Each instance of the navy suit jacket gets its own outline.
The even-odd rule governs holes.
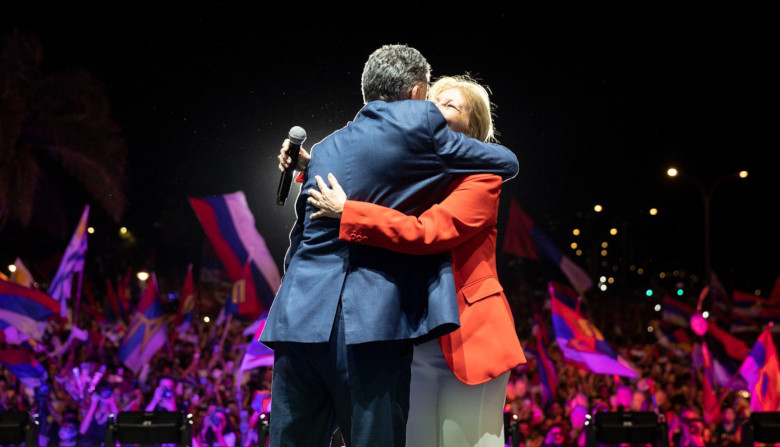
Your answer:
[[[270,346],[279,341],[316,343],[328,341],[339,301],[341,299],[347,345],[384,340],[433,338],[458,328],[459,322],[456,294],[449,254],[419,256],[403,254],[375,247],[350,243],[339,239],[339,220],[329,218],[309,219],[316,208],[307,203],[309,189],[317,189],[315,174],[327,181],[327,173],[333,173],[350,199],[375,203],[417,216],[445,197],[449,185],[456,176],[474,173],[494,173],[506,179],[514,177],[518,171],[517,157],[503,146],[481,142],[450,130],[443,116],[431,101],[407,100],[394,102],[372,101],[364,106],[353,121],[316,144],[311,151],[311,157],[296,204],[297,220],[290,234],[290,246],[285,257],[285,274],[270,310],[260,340]]]

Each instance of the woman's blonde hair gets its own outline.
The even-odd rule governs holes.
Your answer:
[[[467,74],[466,75],[448,76],[441,77],[435,81],[428,91],[428,98],[432,100],[436,98],[440,93],[453,88],[458,88],[464,96],[468,107],[469,117],[468,136],[487,142],[496,141],[496,137],[497,133],[494,129],[493,125],[494,107],[490,101],[488,88],[480,84]]]

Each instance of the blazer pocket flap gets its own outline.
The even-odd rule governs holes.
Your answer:
[[[480,300],[503,291],[503,289],[498,280],[492,276],[488,276],[465,286],[460,290],[467,303],[472,304]]]

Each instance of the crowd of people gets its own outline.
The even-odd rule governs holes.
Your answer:
[[[42,434],[53,445],[99,445],[104,439],[109,415],[124,411],[181,411],[192,416],[194,422],[192,432],[194,445],[257,445],[264,432],[262,425],[269,415],[272,366],[249,369],[239,379],[236,373],[252,335],[245,335],[249,321],[232,320],[223,340],[223,326],[197,318],[186,333],[171,333],[170,343],[158,351],[151,361],[136,374],[123,365],[118,358],[118,344],[109,337],[95,337],[101,332],[98,323],[85,318],[83,324],[92,335],[89,341],[75,345],[60,357],[46,356],[44,346],[38,347],[40,361],[49,374],[43,387],[28,388],[7,369],[0,367],[0,410],[28,410],[43,415]],[[528,362],[512,370],[507,390],[504,413],[507,446],[519,439],[519,446],[585,446],[585,417],[600,411],[658,411],[667,421],[671,446],[740,445],[740,421],[750,413],[749,397],[739,391],[720,388],[716,390],[721,400],[720,414],[705,414],[702,410],[701,372],[692,364],[690,354],[651,343],[640,346],[614,346],[642,373],[635,379],[592,373],[566,362],[554,340],[545,346],[558,377],[553,398],[545,399],[538,367],[538,357],[534,355],[535,337],[523,337],[523,345],[529,347]],[[60,326],[48,341],[49,352],[56,352],[56,344],[68,338],[68,329]]]
[[[267,414],[270,394],[271,367],[258,367],[247,371],[238,378],[237,368],[252,337],[242,334],[250,322],[229,319],[227,332],[223,334],[224,327],[198,320],[184,333],[169,331],[169,343],[157,351],[153,358],[136,373],[125,366],[118,358],[119,341],[108,338],[95,320],[85,319],[80,323],[90,335],[88,340],[74,344],[60,358],[46,354],[56,351],[55,344],[68,338],[70,330],[63,327],[56,328],[45,342],[36,346],[37,355],[47,372],[47,379],[39,386],[27,386],[7,369],[0,366],[0,410],[26,410],[39,415],[41,422],[41,436],[50,445],[102,445],[110,415],[125,411],[181,411],[184,415],[191,414],[193,442],[197,445],[257,445],[257,436],[262,433],[263,414]]]
[[[666,422],[670,446],[718,446],[741,445],[741,421],[750,415],[750,399],[746,392],[717,386],[715,390],[720,402],[719,412],[707,413],[702,409],[703,397],[702,370],[692,363],[691,355],[683,351],[667,349],[657,344],[638,346],[617,346],[620,352],[634,359],[633,364],[640,373],[637,378],[628,378],[611,375],[595,374],[567,362],[562,356],[555,341],[546,346],[558,379],[553,398],[545,400],[538,372],[538,357],[529,355],[529,363],[515,370],[507,390],[506,418],[508,430],[516,426],[522,446],[586,446],[586,422],[589,415],[592,419],[599,412],[656,412]]]

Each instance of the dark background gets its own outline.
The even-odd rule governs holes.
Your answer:
[[[186,198],[244,190],[260,231],[280,267],[294,215],[292,198],[284,208],[275,204],[278,147],[292,125],[307,129],[306,148],[344,125],[361,109],[360,75],[367,56],[382,44],[404,43],[421,50],[433,67],[433,77],[468,72],[491,88],[500,142],[517,153],[522,168],[517,178],[505,184],[500,215],[505,216],[509,201],[514,198],[566,254],[597,277],[602,268],[569,250],[573,226],[587,228],[585,247],[598,243],[609,224],[629,223],[622,262],[644,266],[648,276],[680,269],[699,277],[704,269],[702,198],[694,183],[666,178],[665,169],[673,164],[709,187],[717,178],[746,168],[751,174],[746,180],[725,182],[716,189],[712,204],[712,267],[726,287],[767,293],[780,272],[776,218],[778,195],[774,134],[769,134],[770,116],[774,116],[776,35],[767,10],[652,6],[647,9],[517,10],[511,13],[482,2],[465,8],[411,2],[400,5],[377,4],[383,11],[361,12],[356,8],[285,4],[272,11],[258,5],[246,9],[221,3],[161,10],[159,5],[111,5],[111,9],[55,10],[43,6],[11,7],[0,18],[0,30],[5,35],[12,27],[33,31],[42,39],[46,70],[77,66],[93,71],[109,88],[113,115],[128,143],[128,206],[120,223],[112,222],[93,204],[90,220],[98,232],[90,238],[114,237],[122,224],[135,235],[134,267],[178,272],[200,259],[204,235]],[[84,205],[72,206],[63,238],[37,250],[63,250]],[[9,239],[18,237],[22,229],[0,231],[2,262],[34,254],[11,252]],[[597,217],[591,211],[596,202],[604,205],[608,211]],[[652,221],[645,213],[650,206],[661,212]]]

